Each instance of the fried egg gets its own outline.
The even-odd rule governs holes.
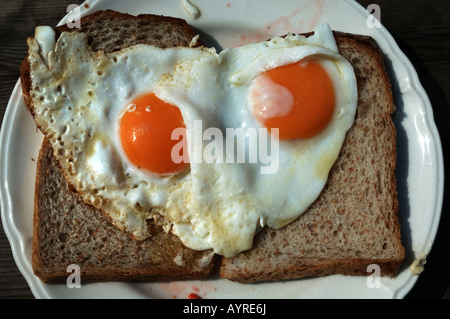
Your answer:
[[[153,99],[152,94],[155,83],[172,72],[179,61],[197,60],[204,55],[211,55],[213,51],[206,49],[193,49],[181,47],[167,50],[145,45],[138,45],[107,55],[103,51],[93,52],[87,43],[86,34],[63,32],[55,44],[54,31],[49,27],[37,27],[34,39],[28,39],[29,50],[30,76],[32,83],[31,95],[36,123],[51,142],[55,154],[66,177],[87,203],[103,210],[117,227],[132,234],[137,239],[142,240],[150,235],[146,220],[158,216],[172,190],[180,186],[189,177],[184,170],[160,164],[166,158],[159,150],[150,154],[137,154],[129,140],[139,143],[140,139],[149,139],[144,129],[157,122],[160,128],[167,128],[166,122],[172,118],[182,127],[183,122],[177,112],[158,113],[162,108],[158,106],[141,110],[142,105]],[[170,137],[165,141],[163,130],[156,133],[162,140],[155,141],[153,146],[134,146],[141,151],[149,151],[145,148],[158,148],[165,143],[171,143]],[[148,123],[142,123],[143,116],[132,117],[140,113],[151,116]]]
[[[319,195],[325,185],[330,170],[338,156],[347,131],[353,125],[357,100],[356,80],[352,67],[339,53],[330,26],[324,25],[316,28],[313,36],[290,35],[217,52],[213,49],[199,48],[174,48],[162,49],[142,44],[109,54],[91,51],[83,34],[63,33],[55,44],[48,28],[38,29],[34,39],[29,40],[29,59],[31,68],[32,94],[36,122],[51,142],[66,176],[87,202],[103,210],[116,226],[140,240],[150,236],[146,221],[152,218],[162,223],[167,231],[172,231],[188,247],[198,250],[212,249],[218,254],[229,257],[251,248],[254,236],[262,226],[279,228],[294,220],[304,212]]]

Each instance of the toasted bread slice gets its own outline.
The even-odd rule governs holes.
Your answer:
[[[214,262],[214,254],[209,251],[198,252],[185,247],[178,238],[155,225],[149,225],[153,233],[152,237],[142,242],[134,240],[130,234],[121,231],[110,223],[102,212],[84,203],[82,197],[72,190],[61,171],[49,142],[44,139],[37,164],[35,192],[34,228],[32,256],[32,266],[35,274],[46,283],[65,282],[69,274],[67,270],[68,265],[75,264],[80,267],[82,282],[123,280],[130,281],[159,280],[196,279],[204,277],[211,272]],[[100,11],[81,19],[81,28],[76,32],[85,32],[88,36],[88,40],[93,50],[115,51],[139,43],[147,43],[162,47],[181,46],[188,46],[196,34],[184,20],[148,15],[133,16],[112,11]],[[21,74],[25,100],[28,101],[29,83],[29,66],[25,58]],[[67,26],[57,27],[57,36],[64,31],[69,31]]]
[[[404,259],[404,249],[401,242],[400,227],[397,214],[398,208],[395,173],[396,159],[396,132],[391,116],[394,111],[393,97],[390,83],[380,52],[373,38],[334,32],[340,52],[353,65],[357,79],[359,97],[356,119],[354,124],[347,134],[341,153],[331,171],[325,189],[305,214],[290,224],[278,230],[265,227],[255,239],[253,248],[232,258],[223,258],[220,270],[221,277],[240,282],[252,282],[272,280],[281,280],[333,274],[356,275],[368,275],[368,265],[375,264],[379,266],[382,275],[393,277],[398,271]]]

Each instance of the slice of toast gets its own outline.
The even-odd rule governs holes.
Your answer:
[[[290,224],[278,230],[264,228],[255,238],[253,248],[232,258],[223,258],[220,273],[221,277],[240,282],[252,282],[272,280],[282,280],[333,274],[356,275],[370,275],[374,269],[366,269],[371,264],[378,265],[382,275],[392,277],[396,275],[404,259],[404,249],[401,242],[400,226],[397,215],[398,207],[395,173],[396,159],[396,131],[390,114],[395,111],[389,78],[380,52],[373,38],[333,32],[341,54],[353,65],[357,79],[358,91],[358,105],[355,123],[347,134],[341,153],[331,171],[325,189],[305,214]]]
[[[51,283],[65,282],[70,274],[66,271],[69,264],[79,265],[82,282],[123,280],[130,281],[196,279],[206,277],[211,271],[214,264],[214,254],[209,251],[198,252],[184,247],[178,238],[155,225],[150,225],[154,236],[142,242],[136,241],[127,233],[121,231],[111,224],[102,212],[84,203],[81,197],[71,189],[60,169],[49,142],[44,138],[37,164],[35,191],[34,227],[32,257],[32,266],[35,273],[42,281]],[[103,50],[111,52],[139,43],[146,43],[162,47],[181,46],[188,46],[196,34],[184,20],[153,15],[145,15],[133,16],[112,11],[100,11],[81,19],[81,28],[73,31],[84,32],[88,35],[88,42],[94,50]],[[21,69],[21,76],[25,99],[27,101],[29,67],[26,58]],[[57,36],[64,31],[71,31],[65,25],[57,28]]]

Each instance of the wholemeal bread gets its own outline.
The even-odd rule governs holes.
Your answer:
[[[84,203],[81,197],[75,192],[70,190],[70,187],[61,171],[49,142],[44,139],[37,164],[37,174],[35,194],[34,233],[33,243],[32,264],[35,274],[45,282],[65,282],[68,276],[67,265],[74,264],[80,266],[81,282],[98,281],[132,281],[197,279],[208,275],[213,266],[214,253],[194,251],[183,246],[178,238],[155,225],[150,225],[153,229],[152,237],[144,241],[135,241],[130,234],[119,230],[98,210]]]
[[[111,224],[102,212],[84,203],[81,197],[71,187],[64,178],[49,142],[44,138],[37,164],[35,191],[34,229],[33,239],[32,264],[35,274],[45,282],[65,282],[68,276],[67,265],[74,264],[80,266],[82,282],[121,280],[133,281],[156,280],[197,279],[209,275],[214,263],[214,255],[210,251],[198,252],[184,247],[178,238],[155,225],[149,225],[152,229],[152,237],[142,242],[134,240],[129,234],[121,231]],[[103,50],[111,52],[139,43],[147,43],[162,47],[181,46],[188,46],[196,34],[183,20],[152,15],[141,15],[136,17],[112,11],[99,11],[81,20],[81,28],[76,32],[85,32],[88,36],[88,40],[93,50]],[[28,101],[29,83],[29,68],[25,58],[21,74],[25,100]],[[57,34],[68,30],[65,25],[57,28]]]
[[[394,107],[389,81],[380,52],[372,38],[334,32],[341,53],[354,67],[358,83],[358,109],[355,123],[348,133],[339,157],[332,170],[324,191],[305,214],[292,223],[278,230],[264,228],[255,238],[253,248],[232,258],[223,258],[220,270],[221,277],[240,282],[252,282],[268,280],[280,280],[332,274],[367,275],[367,265],[375,264],[379,265],[382,275],[395,276],[404,258],[404,250],[401,243],[395,177],[396,149],[395,141],[396,133],[391,117]],[[34,225],[33,256],[33,270],[43,281],[60,282],[67,278],[67,264],[79,264],[83,281],[125,280],[163,280],[201,278],[207,276],[213,268],[214,256],[210,251],[198,252],[185,248],[178,239],[155,225],[150,225],[155,233],[150,239],[142,242],[136,241],[110,224],[101,212],[85,204],[79,195],[72,191],[60,171],[49,144],[44,140],[37,166]],[[85,32],[93,49],[112,52],[137,43],[147,43],[165,47],[181,45],[188,46],[195,34],[183,20],[149,15],[131,16],[111,11],[101,11],[84,18],[77,32]],[[25,100],[29,106],[29,69],[26,58],[20,71]],[[57,29],[57,35],[63,31],[69,31],[65,25]]]
[[[404,258],[404,249],[401,242],[400,226],[397,215],[398,208],[395,173],[396,161],[396,132],[391,116],[394,111],[393,98],[389,79],[379,50],[373,39],[369,37],[334,32],[340,53],[353,65],[357,79],[358,91],[358,104],[355,122],[348,133],[340,154],[330,173],[326,187],[307,212],[295,221],[283,228],[275,230],[266,227],[255,239],[252,249],[231,258],[224,258],[220,270],[221,277],[240,282],[252,282],[270,280],[281,280],[333,274],[358,275],[369,275],[367,265],[374,264],[379,266],[382,275],[393,277],[398,271]]]

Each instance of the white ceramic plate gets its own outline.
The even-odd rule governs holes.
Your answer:
[[[0,143],[0,169],[2,221],[18,267],[26,279],[36,298],[186,298],[192,291],[205,298],[400,298],[406,295],[417,280],[417,276],[411,275],[408,267],[415,258],[426,256],[433,244],[440,216],[443,193],[443,161],[441,145],[433,117],[432,107],[413,67],[384,27],[378,28],[367,10],[351,0],[336,1],[284,0],[273,1],[249,0],[189,0],[199,9],[200,17],[194,20],[185,8],[183,0],[117,1],[86,1],[86,6],[81,6],[82,15],[101,9],[112,9],[133,14],[150,13],[180,17],[185,19],[198,30],[205,42],[218,48],[231,47],[254,41],[261,41],[290,32],[298,33],[311,31],[316,24],[328,23],[333,29],[353,33],[370,35],[377,41],[384,55],[392,81],[397,108],[394,119],[398,134],[398,187],[401,223],[407,254],[404,268],[396,279],[382,278],[380,288],[370,288],[366,277],[356,277],[335,275],[326,277],[273,283],[248,284],[244,285],[217,278],[198,281],[159,283],[99,283],[82,285],[80,289],[70,289],[65,285],[45,285],[33,274],[31,265],[32,222],[35,163],[42,138],[23,102],[19,81],[12,93],[3,122]],[[66,16],[60,23],[66,23]]]

